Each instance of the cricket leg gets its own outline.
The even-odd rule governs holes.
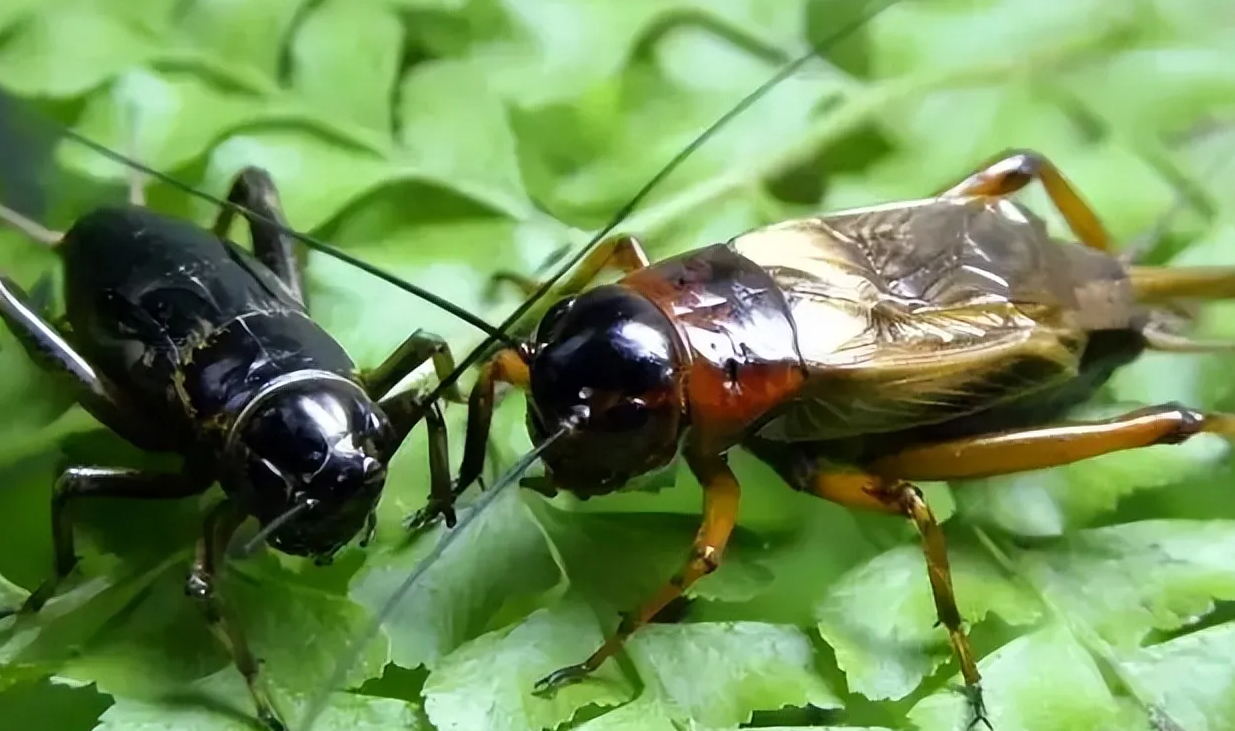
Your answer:
[[[539,681],[535,687],[535,693],[548,695],[565,685],[580,681],[621,650],[627,639],[639,628],[648,622],[669,603],[681,596],[694,583],[719,567],[723,553],[736,522],[740,492],[740,486],[723,456],[692,455],[687,457],[689,465],[703,487],[704,497],[702,523],[695,539],[690,557],[683,568],[651,598],[638,607],[635,611],[624,615],[616,631],[606,639],[601,647],[581,663],[557,670]]]
[[[268,172],[258,167],[246,167],[238,173],[229,190],[226,200],[251,212],[244,214],[251,232],[255,257],[283,282],[302,305],[307,305],[304,284],[304,265],[297,252],[296,241],[270,222],[287,226],[275,183]],[[218,237],[225,238],[232,222],[235,211],[229,207],[223,207],[219,212],[213,231]]]
[[[1235,440],[1235,415],[1194,410],[1177,404],[1165,404],[1141,409],[1106,420],[1086,421],[1014,430],[911,447],[865,465],[872,473],[919,481],[954,480],[991,476],[1043,469],[1072,463],[1113,452],[1164,444],[1179,444],[1198,434],[1211,433]]]
[[[15,229],[34,241],[49,247],[55,247],[63,237],[63,232],[56,231],[49,229],[29,218],[8,207],[0,206],[0,221]]]
[[[53,489],[51,514],[54,555],[54,573],[39,585],[19,608],[0,609],[0,618],[16,614],[35,614],[54,596],[57,587],[72,571],[78,563],[74,545],[73,527],[68,510],[69,504],[81,498],[94,497],[142,499],[178,499],[203,493],[213,480],[181,473],[160,473],[118,468],[92,467],[71,467],[60,476]]]
[[[480,477],[483,471],[493,414],[496,384],[500,382],[508,383],[527,390],[530,380],[528,366],[513,349],[503,349],[481,367],[480,372],[469,396],[464,452],[459,474],[447,499],[440,499],[435,495],[431,495],[429,504],[406,519],[403,524],[408,531],[418,531],[440,515],[450,515],[455,499]]]
[[[432,360],[435,374],[441,382],[456,369],[452,351],[444,339],[434,334],[417,329],[378,366],[365,374],[363,379],[367,393],[373,399],[384,399],[407,376],[427,361]],[[459,403],[465,402],[456,384],[442,394],[448,401]]]
[[[847,472],[837,471],[835,467],[822,465],[805,450],[783,444],[754,441],[748,445],[753,453],[772,467],[794,488],[833,502],[849,507],[905,516],[913,523],[921,539],[930,584],[939,622],[946,629],[953,653],[959,665],[972,715],[970,727],[980,722],[989,727],[977,664],[957,606],[945,539],[936,519],[917,487],[902,479],[883,477],[864,471]]]
[[[561,295],[574,294],[582,291],[603,271],[610,269],[626,274],[649,266],[649,259],[640,242],[633,236],[618,234],[602,240],[579,264],[573,273],[558,285]],[[512,283],[519,287],[526,296],[538,291],[542,283],[523,275],[508,271],[498,271],[492,278],[494,283]]]
[[[998,155],[958,183],[939,193],[937,197],[1004,197],[1020,190],[1034,180],[1040,181],[1055,207],[1059,210],[1078,239],[1086,246],[1108,252],[1111,247],[1110,237],[1096,214],[1051,161],[1041,154],[1030,150],[1009,150]]]
[[[198,543],[195,560],[185,587],[186,594],[198,603],[212,632],[223,643],[246,682],[256,707],[257,717],[269,731],[286,731],[286,727],[276,710],[262,677],[259,663],[253,655],[237,622],[220,596],[216,586],[220,573],[220,563],[229,540],[245,517],[226,499],[214,507],[205,520],[202,539]]]
[[[147,423],[139,416],[139,412],[116,386],[94,369],[82,355],[76,351],[61,332],[37,311],[19,284],[0,274],[0,316],[31,359],[41,368],[73,389],[81,406],[102,423],[139,447],[155,445],[165,441],[157,427]]]
[[[1177,299],[1218,300],[1235,298],[1235,267],[1178,267],[1134,266],[1129,268],[1129,279],[1138,300],[1145,302],[1170,302]]]

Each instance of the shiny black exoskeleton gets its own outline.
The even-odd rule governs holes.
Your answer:
[[[227,497],[209,516],[187,590],[203,604],[212,626],[226,636],[267,727],[284,728],[260,683],[257,665],[235,626],[226,626],[213,589],[223,548],[246,516],[256,517],[268,542],[280,551],[325,561],[369,527],[385,481],[387,462],[420,416],[426,417],[434,445],[434,484],[449,490],[448,465],[443,463],[444,425],[437,404],[421,405],[412,394],[389,396],[389,391],[417,366],[432,358],[440,375],[454,369],[450,353],[441,339],[416,332],[375,370],[362,375],[340,345],[309,317],[293,240],[269,222],[282,223],[273,183],[263,171],[249,168],[239,175],[228,197],[258,215],[248,218],[255,249],[252,255],[224,237],[231,221],[230,208],[221,212],[213,233],[136,205],[101,208],[79,219],[62,237],[46,234],[64,264],[66,328],[57,329],[34,310],[17,284],[0,276],[0,314],[32,357],[77,385],[80,403],[101,422],[141,449],[181,454],[184,467],[171,474],[102,467],[70,467],[56,483],[53,501],[55,572],[19,609],[0,610],[0,615],[38,611],[77,562],[64,504],[78,497],[178,498],[199,494],[217,481]],[[0,210],[0,217],[38,236],[36,228],[10,211]]]
[[[64,236],[58,248],[64,265],[67,340],[110,386],[126,414],[142,414],[115,426],[144,448],[182,453],[195,461],[194,483],[208,485],[216,479],[242,509],[266,524],[303,502],[312,506],[270,534],[273,545],[296,555],[329,556],[358,533],[377,502],[393,442],[390,425],[360,384],[355,366],[339,344],[308,317],[297,293],[240,248],[190,224],[136,207],[98,209],[79,220]]]

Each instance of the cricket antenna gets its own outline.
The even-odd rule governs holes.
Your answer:
[[[777,85],[794,74],[817,56],[830,48],[900,0],[883,0],[830,35],[810,52],[791,61],[709,126],[689,144],[681,150],[635,194],[583,248],[568,260],[497,328],[503,333],[512,327],[605,237],[615,229],[676,169],[725,125],[765,96]],[[551,444],[575,429],[587,414],[576,414],[554,434],[507,471],[493,488],[484,492],[471,509],[439,542],[430,553],[404,581],[378,612],[364,633],[337,667],[323,692],[311,705],[298,731],[311,731],[312,725],[325,707],[329,693],[342,686],[348,671],[368,644],[380,631],[381,625],[402,598],[451,544],[495,499],[507,486],[514,483]],[[491,336],[470,352],[425,399],[424,403],[433,403],[449,388],[498,341],[499,337]]]
[[[244,559],[250,557],[268,538],[285,525],[303,513],[316,507],[319,501],[312,499],[306,499],[295,504],[272,520],[247,541],[242,544],[232,546],[228,553],[228,557],[232,559]]]
[[[0,221],[5,223],[34,241],[49,247],[54,247],[58,245],[63,235],[62,232],[52,230],[47,228],[35,221],[6,206],[0,206]]]
[[[767,95],[773,88],[796,73],[809,62],[833,47],[900,0],[882,0],[836,30],[808,52],[789,62],[766,81],[747,95],[710,125],[691,142],[678,152],[613,215],[608,223],[571,257],[524,302],[496,328],[503,334],[512,328],[573,268],[603,239],[613,232],[654,190],[688,158],[719,132],[726,124]],[[491,335],[465,356],[458,364],[455,370],[442,379],[426,398],[429,403],[439,398],[458,381],[464,372],[481,359],[486,352],[501,339],[509,343],[508,338]]]
[[[505,328],[496,328],[473,313],[437,295],[359,259],[334,246],[239,204],[217,197],[155,169],[89,138],[39,110],[27,109],[60,134],[112,161],[127,167],[132,171],[158,180],[182,192],[273,228],[299,241],[311,249],[342,261],[420,298],[485,333],[491,340],[513,346],[518,344],[504,332]]]
[[[566,419],[557,431],[525,455],[500,478],[492,488],[484,492],[461,518],[455,527],[447,531],[433,548],[387,599],[336,666],[334,672],[322,691],[308,707],[298,731],[309,731],[325,707],[330,695],[345,682],[347,673],[368,645],[380,631],[383,624],[410,590],[449,548],[508,486],[515,484],[539,457],[546,450],[561,438],[574,431],[586,416],[579,414]]]

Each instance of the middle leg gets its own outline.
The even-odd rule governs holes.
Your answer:
[[[53,488],[51,516],[54,553],[54,573],[36,588],[20,608],[0,609],[0,617],[16,614],[34,614],[55,594],[56,589],[78,564],[78,558],[75,551],[72,524],[68,511],[71,502],[84,497],[101,497],[143,499],[178,499],[202,493],[211,485],[211,479],[190,476],[186,473],[159,473],[117,468],[73,467],[65,471]]]
[[[615,270],[625,274],[647,267],[649,263],[649,259],[640,242],[632,236],[620,234],[604,239],[581,261],[576,270],[558,285],[560,294],[575,294],[587,287],[599,274],[607,269]],[[541,282],[510,271],[499,271],[493,275],[493,283],[512,283],[519,287],[525,295],[530,295],[540,288]]]
[[[464,451],[458,477],[448,493],[433,493],[428,505],[404,519],[404,527],[410,531],[417,531],[440,516],[447,516],[449,522],[453,519],[452,507],[454,502],[470,485],[478,480],[483,472],[493,414],[497,382],[504,382],[526,389],[530,380],[528,366],[513,349],[503,349],[482,366],[468,398],[467,422]]]
[[[920,537],[930,585],[939,623],[945,628],[953,654],[959,665],[971,713],[970,728],[980,722],[989,727],[981,685],[981,678],[957,603],[944,535],[935,517],[918,488],[906,480],[880,476],[864,471],[840,471],[815,459],[804,450],[792,448],[780,443],[770,444],[754,441],[748,445],[756,456],[771,466],[794,488],[845,506],[904,516],[912,522]]]
[[[286,727],[275,708],[260,671],[260,664],[251,651],[238,623],[219,594],[216,585],[221,569],[220,565],[228,542],[245,517],[227,499],[213,509],[206,519],[202,538],[198,543],[195,562],[185,586],[186,595],[198,603],[211,630],[227,649],[235,665],[244,678],[254,702],[258,718],[269,731],[286,731]]]
[[[438,336],[416,331],[376,368],[364,375],[362,379],[367,393],[374,398],[380,398],[379,405],[390,420],[399,444],[405,439],[415,425],[424,419],[428,430],[429,442],[430,492],[429,508],[433,516],[443,515],[449,528],[455,524],[454,499],[448,452],[448,437],[445,420],[438,403],[423,403],[422,394],[412,391],[389,395],[399,382],[426,361],[432,360],[437,378],[442,381],[457,368],[449,345]],[[457,387],[453,386],[443,394],[446,400],[458,403],[464,401]]]
[[[432,360],[435,373],[440,382],[455,370],[456,366],[452,351],[444,339],[431,333],[417,330],[395,349],[381,364],[365,373],[362,380],[371,399],[386,399],[399,382],[427,361]],[[455,384],[442,395],[446,400],[456,403],[466,402]]]

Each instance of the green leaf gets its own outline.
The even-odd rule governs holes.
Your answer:
[[[779,726],[759,727],[767,731],[805,731],[809,729],[813,731],[892,731],[884,727],[864,726],[859,727],[855,726],[817,726],[801,727]]]
[[[1212,731],[1231,727],[1235,722],[1235,671],[1230,662],[1231,653],[1235,650],[1235,623],[1225,623],[1174,639],[1169,642],[1127,652],[1120,657],[1120,667],[1135,683],[1141,696],[1178,728]],[[1162,728],[1173,728],[1164,723]]]
[[[281,49],[277,39],[283,38],[295,23],[301,0],[276,0],[271,2],[251,3],[240,0],[202,0],[191,4],[179,20],[178,27],[199,48],[227,62],[267,77],[275,77],[278,71]]]
[[[254,727],[249,708],[234,701],[247,697],[243,681],[230,668],[164,697],[155,699],[133,698],[117,695],[115,703],[103,713],[96,728],[102,731],[169,731],[187,729],[194,731],[251,731]],[[349,729],[380,731],[393,730],[418,731],[425,728],[410,705],[400,700],[341,694],[337,700],[322,714],[315,727],[328,730]],[[284,722],[295,723],[295,716],[284,717]]]
[[[442,62],[423,65],[405,79],[400,89],[400,140],[409,157],[455,189],[486,202],[496,209],[526,216],[532,216],[531,205],[523,185],[517,151],[517,141],[510,126],[505,107],[489,87],[488,80],[475,65],[459,62]],[[473,141],[466,149],[454,149],[432,142],[447,135],[457,135]]]
[[[1066,75],[1068,88],[1092,113],[1124,128],[1128,133],[1139,135],[1180,133],[1202,120],[1214,104],[1230,98],[1233,80],[1225,67],[1226,45],[1216,37],[1209,42],[1195,36],[1177,45],[1132,49],[1100,59]]]
[[[95,728],[100,715],[110,704],[108,698],[91,687],[76,687],[53,678],[30,682],[22,682],[12,687],[4,688],[4,683],[0,679],[0,718],[4,718],[5,728],[53,728],[66,731],[89,731]]]
[[[24,600],[28,593],[20,587],[12,583],[0,576],[0,607],[12,607]]]
[[[461,644],[479,636],[504,604],[519,595],[537,595],[555,586],[559,575],[545,542],[517,491],[510,490],[470,527],[468,535],[446,552],[386,620],[385,629],[391,640],[391,657],[396,664],[409,668],[425,664],[434,669]],[[414,551],[397,551],[371,556],[354,580],[351,595],[356,602],[377,611],[438,538],[435,532],[417,543]]]
[[[1046,550],[1020,552],[1023,568],[1034,583],[1068,616],[1096,630],[1107,642],[1128,648],[1140,644],[1151,630],[1174,630],[1213,610],[1215,600],[1235,600],[1235,568],[1229,560],[1235,550],[1235,521],[1203,521],[1166,520],[1137,522],[1081,532]]]
[[[817,670],[813,647],[806,633],[795,627],[748,622],[649,626],[630,643],[629,653],[648,694],[655,696],[664,707],[666,715],[681,722],[693,722],[707,727],[726,728],[749,722],[754,711],[774,710],[788,706],[813,706],[820,709],[839,708],[843,704]]]
[[[577,711],[590,703],[608,707],[626,701],[633,692],[629,682],[609,663],[587,682],[565,687],[549,699],[528,695],[536,681],[559,667],[573,664],[597,647],[603,638],[592,614],[582,602],[568,599],[532,614],[516,626],[485,635],[453,652],[432,671],[425,685],[426,713],[438,729],[491,729],[495,731],[553,728],[571,719]]]
[[[630,729],[639,729],[643,731],[677,731],[681,727],[671,716],[663,704],[657,699],[650,696],[644,696],[586,722],[578,727],[580,731],[626,731]]]
[[[641,0],[629,3],[601,0],[582,6],[545,0],[519,3],[499,0],[497,4],[504,25],[502,37],[484,39],[468,53],[478,59],[504,97],[521,100],[525,104],[536,104],[563,98],[572,98],[619,69],[637,36],[660,14],[672,11],[677,3]]]
[[[144,62],[155,54],[158,46],[121,19],[108,14],[103,7],[84,2],[47,3],[18,26],[12,37],[0,47],[0,82],[9,90],[24,96],[72,97],[96,88],[113,75]]]
[[[554,209],[609,212],[626,201],[635,190],[738,99],[768,77],[775,67],[751,57],[723,40],[699,28],[685,27],[672,31],[659,46],[656,58],[645,66],[636,67],[631,89],[623,95],[622,103],[633,107],[638,113],[609,140],[600,154],[592,154],[574,174],[563,177],[550,202]],[[807,134],[816,104],[844,89],[844,79],[835,74],[814,74],[808,79],[792,78],[773,89],[757,106],[722,129],[666,180],[657,197],[722,174],[731,168],[761,160],[774,153],[783,140],[799,138]],[[701,88],[695,80],[709,79],[713,82]],[[661,245],[652,239],[652,251],[658,251]]]
[[[230,707],[242,717],[253,712],[244,684],[224,649],[209,631],[200,610],[187,598],[182,588],[187,574],[186,555],[180,554],[155,571],[119,584],[92,600],[52,620],[18,656],[46,663],[59,658],[64,676],[95,684],[121,701],[108,713],[124,713],[116,723],[153,723],[147,716],[171,703],[179,723],[217,724],[225,721],[212,706]],[[261,659],[264,677],[281,709],[300,708],[333,670],[335,661],[368,617],[362,609],[342,598],[290,583],[288,574],[276,569],[249,576],[236,570],[226,575],[218,593],[228,604],[255,655]],[[388,720],[397,717],[392,707],[356,702],[349,696],[337,695],[330,713],[348,713],[361,720],[376,712]],[[389,654],[381,644],[373,644],[348,676],[354,684],[379,674]]]
[[[14,0],[5,4],[0,10],[0,31],[6,30],[10,25],[20,21],[32,11],[36,10],[42,0]]]
[[[21,123],[27,107],[221,196],[242,165],[264,165],[274,174],[290,223],[496,322],[520,301],[513,290],[487,296],[488,277],[498,269],[542,277],[547,256],[586,238],[673,156],[777,67],[867,7],[851,0],[591,0],[162,1],[12,0],[0,4],[0,83]],[[742,509],[722,566],[636,636],[599,677],[545,701],[529,694],[536,678],[583,657],[682,565],[699,524],[700,486],[682,463],[622,494],[588,501],[507,494],[414,585],[339,689],[321,686],[365,624],[445,532],[436,529],[409,544],[398,522],[427,496],[426,430],[416,428],[391,464],[375,544],[322,570],[273,553],[229,566],[224,584],[292,726],[312,694],[334,691],[320,728],[714,730],[736,726],[964,728],[949,647],[937,620],[915,531],[900,517],[857,513],[796,491],[741,449],[730,458],[742,486]],[[756,226],[839,206],[924,197],[1006,147],[1035,148],[1057,164],[1120,242],[1152,226],[1186,186],[1187,204],[1151,261],[1230,266],[1235,248],[1235,139],[1230,122],[1235,25],[1219,0],[1033,4],[1017,0],[921,0],[892,8],[747,109],[686,160],[619,229],[641,236],[654,259],[723,240]],[[1158,717],[1192,730],[1230,727],[1223,633],[1230,615],[1230,449],[1215,437],[1103,457],[1057,470],[925,488],[946,527],[960,611],[970,625],[996,729],[1139,729]],[[105,727],[251,728],[252,706],[242,680],[181,589],[188,560],[208,498],[148,506],[121,500],[83,501],[72,509],[81,567],[39,618],[0,621],[0,718]],[[0,600],[17,600],[46,576],[51,562],[49,489],[65,464],[164,465],[105,432],[4,333],[0,347]],[[444,312],[327,256],[308,255],[311,314],[366,368],[419,328],[444,336],[459,359],[481,335]],[[122,200],[126,170],[66,141],[44,160],[40,139],[0,140],[18,153],[0,172],[4,192],[41,222],[64,229],[93,206]],[[1122,369],[1088,406],[1181,402],[1197,408],[1235,410],[1228,355],[1165,355]],[[529,446],[523,397],[506,399],[494,419],[488,478]],[[57,271],[52,252],[3,232],[0,269],[27,287]],[[151,208],[210,226],[215,209],[155,180],[146,187]],[[1235,338],[1230,306],[1205,306],[1198,335]],[[1071,236],[1036,185],[1022,199],[1061,237]],[[452,460],[462,454],[465,408],[447,408]],[[428,364],[407,379],[409,389],[433,383]]]
[[[1029,49],[1089,42],[1115,30],[1125,28],[1136,19],[1137,12],[1133,6],[1108,4],[1097,0],[1038,7],[1009,0],[983,0],[962,5],[952,2],[897,5],[884,13],[872,27],[876,68],[883,75],[907,74],[918,68],[944,69],[974,64],[985,59],[1005,57],[1010,49]]]
[[[256,97],[248,94],[229,93],[210,80],[191,73],[171,72],[158,74],[146,69],[136,69],[119,75],[108,90],[89,96],[75,129],[90,139],[116,146],[119,151],[138,158],[157,170],[175,170],[200,155],[232,128],[261,119],[255,107]],[[78,145],[65,145],[60,152],[60,159],[68,167],[97,178],[126,180],[128,169]]]
[[[600,611],[612,615],[629,609],[656,592],[689,558],[690,542],[698,526],[697,518],[650,514],[590,515],[559,510],[538,499],[532,503],[532,511],[554,548],[563,572],[574,590],[586,597]],[[723,564],[717,572],[699,581],[690,590],[690,595],[710,599],[741,601],[757,594],[771,579],[768,569],[756,560],[762,549],[740,531],[730,541]]]
[[[293,60],[292,87],[314,107],[328,113],[336,114],[379,132],[388,132],[392,126],[390,90],[398,77],[401,63],[402,39],[397,15],[376,3],[353,3],[334,0],[322,4],[300,24],[290,50]]]
[[[234,135],[213,150],[207,175],[211,188],[220,192],[227,190],[235,171],[246,165],[256,165],[268,170],[276,181],[303,175],[319,181],[319,185],[280,189],[280,197],[287,219],[308,230],[322,226],[335,211],[392,180],[397,173],[384,159],[359,150],[342,148],[319,136],[300,132],[282,131],[248,135]],[[209,204],[201,203],[198,207],[204,211],[211,210]]]

